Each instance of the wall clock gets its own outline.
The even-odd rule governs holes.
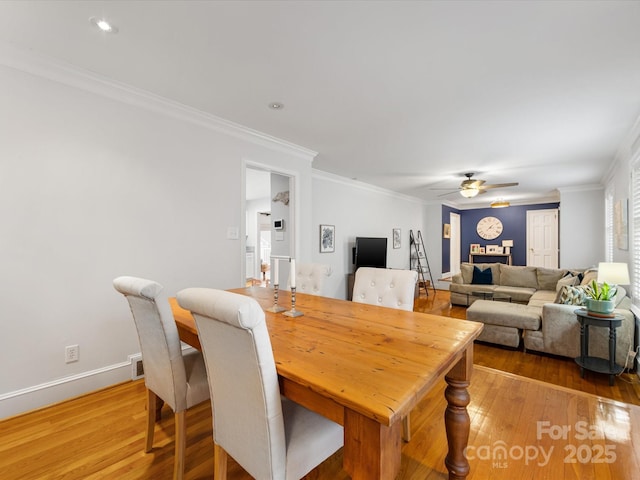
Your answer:
[[[500,236],[503,230],[503,224],[497,217],[488,216],[483,218],[478,222],[477,227],[477,232],[480,237],[486,240],[492,240]]]

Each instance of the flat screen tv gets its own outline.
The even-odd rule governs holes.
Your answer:
[[[356,271],[360,267],[365,267],[386,268],[387,262],[387,238],[361,237],[356,237],[355,250],[355,267]]]

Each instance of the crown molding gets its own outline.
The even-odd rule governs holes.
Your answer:
[[[312,178],[329,181],[335,183],[350,187],[353,187],[379,194],[385,195],[390,197],[423,205],[428,205],[429,203],[419,198],[403,194],[367,183],[341,176],[328,172],[312,168]]]
[[[193,124],[274,150],[286,153],[310,162],[317,156],[317,152],[224,119],[152,93],[85,70],[71,64],[4,42],[0,42],[0,65],[117,101]]]

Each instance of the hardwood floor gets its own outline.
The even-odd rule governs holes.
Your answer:
[[[493,479],[611,479],[632,480],[640,477],[640,414],[637,378],[634,374],[625,379],[617,378],[615,387],[609,387],[606,378],[594,375],[582,380],[573,360],[539,355],[478,344],[475,349],[476,366],[470,389],[471,402],[468,408],[471,421],[469,444],[470,480]],[[172,474],[174,425],[172,412],[166,406],[157,427],[153,453],[144,454],[145,395],[144,382],[136,381],[119,385],[31,413],[0,421],[0,469],[3,480],[58,479],[96,479],[169,480]],[[441,382],[412,412],[412,441],[403,445],[401,472],[397,480],[442,480],[447,478],[444,462],[446,442],[443,420],[445,383]],[[211,410],[208,402],[187,412],[187,444],[185,478],[189,480],[211,479],[213,474]],[[464,318],[464,308],[448,306],[448,292],[430,292],[430,298],[421,298],[416,305],[417,310]],[[346,480],[340,451],[306,476],[306,480]],[[250,480],[249,476],[230,459],[229,480]],[[565,436],[554,435],[562,429]]]

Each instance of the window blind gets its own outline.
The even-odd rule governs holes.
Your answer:
[[[631,255],[632,264],[631,268],[632,280],[632,297],[634,305],[640,307],[640,157],[633,164],[631,176],[631,223],[632,240],[631,245],[632,250]]]
[[[606,236],[605,240],[606,244],[606,252],[605,256],[607,262],[613,262],[614,244],[614,188],[608,187],[605,193],[605,224]]]

